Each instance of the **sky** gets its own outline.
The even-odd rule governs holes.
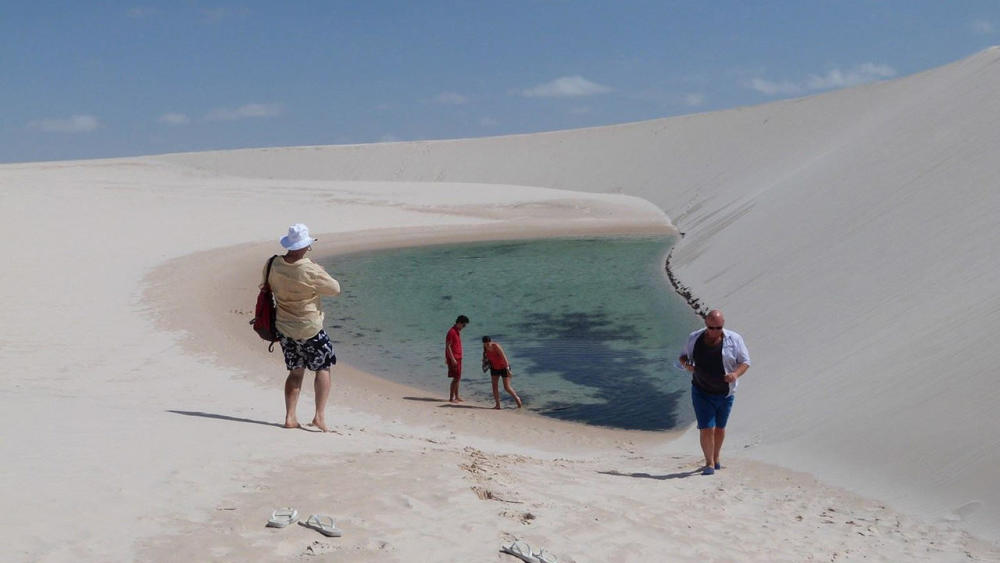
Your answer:
[[[494,0],[490,1],[364,0],[104,2],[0,0],[0,163],[84,159],[238,148],[368,143],[495,136],[615,124],[753,105],[908,75],[952,62],[1000,43],[1000,1],[893,0],[677,1]]]

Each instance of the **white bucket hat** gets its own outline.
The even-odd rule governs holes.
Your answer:
[[[285,249],[293,251],[308,247],[316,240],[309,236],[308,227],[304,224],[298,223],[290,226],[288,230],[288,234],[280,239],[280,243]]]

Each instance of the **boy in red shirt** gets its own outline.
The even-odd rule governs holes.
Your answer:
[[[462,345],[460,335],[460,331],[468,325],[469,319],[464,315],[459,315],[456,320],[455,324],[450,328],[446,336],[445,349],[445,357],[448,368],[448,377],[452,379],[450,387],[449,403],[463,402],[459,395],[459,386],[461,377],[462,365]]]

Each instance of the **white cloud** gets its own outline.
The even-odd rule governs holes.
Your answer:
[[[819,90],[848,87],[875,81],[885,78],[889,78],[896,75],[896,71],[887,65],[880,65],[872,63],[865,63],[847,71],[842,71],[838,69],[834,69],[822,76],[811,75],[806,82],[807,88],[811,90]]]
[[[979,19],[972,22],[971,27],[973,33],[980,35],[991,34],[996,30],[992,22],[988,20]]]
[[[521,95],[527,97],[572,97],[587,96],[612,92],[612,88],[588,80],[580,76],[566,76],[520,91]]]
[[[207,24],[215,24],[233,18],[238,18],[250,16],[250,10],[245,7],[215,7],[213,8],[203,8],[199,10],[201,15],[202,21]]]
[[[134,7],[128,10],[128,17],[136,19],[142,19],[155,16],[159,13],[157,9],[150,7],[141,6],[139,7]]]
[[[181,113],[166,113],[158,118],[158,122],[168,125],[175,126],[188,124],[190,121],[189,117],[185,114]]]
[[[796,95],[811,91],[827,90],[854,86],[896,76],[896,71],[888,65],[869,63],[861,64],[846,70],[835,68],[822,75],[811,75],[801,82],[784,81],[778,82],[756,77],[751,80],[749,84],[750,88],[766,95]]]
[[[794,95],[802,92],[802,88],[794,83],[786,81],[784,82],[775,82],[766,80],[759,78],[753,78],[751,82],[751,88],[766,95]]]
[[[221,108],[211,111],[206,117],[207,120],[214,121],[218,121],[222,120],[227,121],[238,120],[250,118],[260,118],[273,117],[279,115],[283,112],[283,108],[281,104],[266,104],[250,103],[234,109],[230,108]]]
[[[459,105],[468,103],[468,98],[460,94],[453,92],[441,92],[433,98],[433,101],[440,104]]]
[[[689,93],[683,96],[683,100],[685,104],[690,107],[698,107],[704,105],[706,99],[704,94],[698,93]]]
[[[46,132],[77,133],[94,131],[100,126],[100,122],[97,117],[90,115],[75,115],[68,118],[51,118],[33,121],[28,124],[28,128]]]

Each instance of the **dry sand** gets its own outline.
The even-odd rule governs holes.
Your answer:
[[[173,560],[516,561],[496,549],[518,537],[571,561],[754,560],[1000,560],[1000,490],[994,484],[1000,449],[990,337],[1000,318],[1000,271],[997,267],[1000,149],[1000,50],[992,49],[958,63],[895,81],[751,108],[595,129],[479,140],[242,151],[0,166],[1,232],[11,244],[0,282],[8,297],[0,333],[2,414],[0,543],[6,560]],[[282,429],[281,364],[247,328],[259,267],[286,225],[300,220],[320,234],[319,254],[415,243],[613,232],[685,231],[671,264],[680,280],[746,337],[755,361],[739,394],[721,471],[710,478],[691,473],[700,465],[695,435],[615,431],[558,422],[523,412],[450,407],[437,394],[406,388],[341,365],[335,370],[328,434]],[[265,529],[270,510],[284,505],[334,515],[345,537],[331,540],[301,527]],[[310,412],[308,384],[301,416]]]

